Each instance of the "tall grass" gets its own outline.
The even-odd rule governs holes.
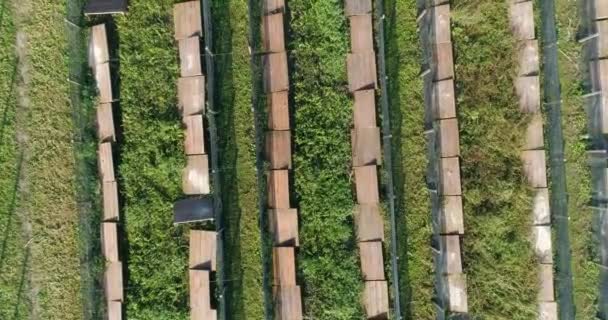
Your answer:
[[[507,2],[483,0],[463,0],[454,3],[452,33],[455,46],[455,66],[458,116],[460,125],[462,182],[464,195],[465,231],[463,254],[464,271],[468,277],[469,309],[472,317],[487,319],[532,319],[536,317],[538,284],[536,263],[530,242],[532,206],[531,195],[523,176],[520,154],[527,122],[520,112],[514,89],[513,82],[517,69],[515,43],[509,27]]]
[[[350,133],[352,113],[351,102],[346,86],[346,56],[348,49],[348,33],[341,0],[290,0],[289,4],[291,25],[289,47],[292,52],[292,81],[293,108],[295,113],[294,134],[295,143],[294,160],[295,189],[301,216],[300,232],[301,246],[298,258],[300,283],[303,283],[303,299],[306,316],[315,319],[351,319],[362,318],[360,299],[362,285],[352,219],[354,201],[351,188],[350,169],[351,156]]]

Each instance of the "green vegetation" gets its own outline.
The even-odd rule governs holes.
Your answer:
[[[432,254],[429,240],[431,235],[429,194],[426,190],[425,173],[427,160],[425,151],[423,85],[419,75],[421,62],[420,41],[417,30],[416,15],[417,10],[415,1],[397,0],[387,0],[385,4],[385,11],[388,15],[386,22],[386,37],[387,73],[389,80],[389,94],[393,135],[396,139],[393,148],[393,154],[395,166],[395,183],[397,199],[398,228],[401,281],[400,285],[403,310],[408,319],[433,319],[435,314],[432,303],[434,279]]]
[[[23,218],[18,215],[17,208],[19,199],[18,184],[22,160],[16,138],[16,118],[17,98],[15,88],[17,73],[17,58],[15,52],[15,42],[16,32],[13,17],[13,11],[12,4],[3,2],[0,6],[0,164],[0,233],[0,288],[0,319],[29,319],[29,310],[27,290],[27,279],[29,252],[24,246],[26,242],[22,232],[23,224]]]
[[[306,317],[317,319],[354,319],[362,317],[360,298],[362,284],[352,219],[354,203],[351,187],[350,171],[351,153],[349,141],[352,115],[351,100],[347,91],[345,62],[348,49],[348,33],[341,0],[321,0],[307,1],[290,1],[291,25],[289,47],[293,51],[292,82],[295,116],[295,129],[294,178],[301,218],[300,238],[301,244],[298,260],[300,281],[303,285],[303,299]]]
[[[515,45],[509,26],[508,2],[462,0],[455,3],[452,34],[455,47],[455,67],[462,161],[461,166],[465,213],[464,270],[468,277],[469,309],[472,317],[487,319],[531,319],[536,317],[537,272],[536,263],[529,239],[532,207],[531,194],[523,177],[520,153],[527,121],[518,111],[519,107],[514,91],[513,80],[517,70]]]
[[[581,138],[587,131],[586,105],[582,95],[582,82],[584,75],[581,65],[581,46],[575,39],[579,26],[579,18],[573,14],[577,11],[577,2],[562,0],[556,0],[556,13],[558,32],[559,63],[562,99],[562,123],[567,124],[563,126],[565,143],[565,152],[568,195],[568,210],[570,218],[570,235],[572,258],[572,266],[576,312],[577,319],[594,319],[597,309],[599,267],[595,262],[598,242],[593,240],[594,236],[592,229],[595,218],[594,213],[589,206],[591,195],[591,184],[590,169],[587,161],[586,144]]]

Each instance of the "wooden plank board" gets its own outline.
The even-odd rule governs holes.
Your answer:
[[[371,0],[345,0],[345,12],[346,16],[360,15],[364,15],[371,14],[372,10],[372,4]]]
[[[466,275],[462,274],[450,274],[446,276],[447,280],[448,288],[448,292],[449,310],[453,312],[457,312],[464,313],[468,312],[467,282]]]
[[[103,221],[119,221],[119,204],[117,182],[115,181],[106,181],[102,183],[103,210]]]
[[[298,218],[298,213],[297,209],[293,209],[268,209],[269,217],[269,224],[271,229],[271,233],[273,237],[273,244],[276,246],[290,246],[299,247]]]
[[[454,84],[453,79],[447,79],[439,81],[433,83],[433,95],[432,100],[435,117],[438,119],[456,118],[456,110],[454,90]]]
[[[105,24],[99,24],[92,27],[89,42],[89,65],[92,69],[97,65],[104,63],[109,61],[109,54],[108,43]]]
[[[122,302],[118,301],[110,301],[108,302],[107,311],[107,320],[122,320]]]
[[[522,40],[519,45],[519,74],[520,76],[537,75],[539,72],[539,68],[540,64],[539,59],[539,53],[538,40]]]
[[[365,15],[357,15],[349,17],[350,25],[351,51],[353,53],[363,53],[367,52],[374,51],[373,28],[372,21],[372,17],[370,13]]]
[[[214,271],[216,271],[216,260],[217,238],[217,233],[213,231],[195,230],[190,230],[189,241],[189,268],[192,269]]]
[[[201,309],[195,310],[196,309],[191,309],[191,315],[190,320],[216,320],[217,318],[217,310],[211,309],[204,309],[206,310]]]
[[[433,18],[434,24],[433,22],[434,39],[435,43],[451,43],[450,7],[449,3],[433,7],[432,12]]]
[[[534,23],[533,2],[531,1],[526,1],[522,2],[510,2],[510,19],[511,29],[516,39],[521,40],[530,40],[535,39],[535,27]]]
[[[100,142],[116,142],[115,133],[115,129],[113,117],[112,104],[110,103],[100,103],[96,109],[96,116],[97,129],[98,137]]]
[[[460,166],[458,157],[454,157],[452,158],[441,158],[440,162],[441,178],[441,194],[447,196],[457,196],[462,194],[460,176]]]
[[[347,69],[348,75],[349,91],[353,92],[361,90],[376,89],[377,87],[376,67],[375,54],[373,51],[362,53],[352,53],[347,55]]]
[[[359,204],[355,210],[355,222],[357,241],[384,241],[384,221],[383,217],[380,213],[379,206],[378,204]]]
[[[262,27],[263,47],[264,51],[276,53],[285,51],[285,42],[284,29],[283,12],[263,16],[262,20]]]
[[[597,49],[596,58],[604,58],[608,57],[608,20],[601,20],[596,22],[596,26],[599,36],[597,40]]]
[[[290,207],[289,177],[288,170],[270,170],[268,177],[268,187],[269,189],[268,204],[270,208],[281,209],[289,209]]]
[[[515,85],[516,89],[516,93],[519,98],[520,111],[526,113],[536,113],[540,112],[540,87],[539,76],[525,76],[516,78]]]
[[[196,318],[203,314],[209,315],[207,311],[213,310],[211,308],[211,298],[210,271],[206,270],[195,270],[191,269],[189,272],[189,288],[190,306],[192,318]]]
[[[527,179],[530,186],[534,188],[546,188],[547,186],[545,152],[544,150],[524,150],[521,155],[524,168],[524,174]]]
[[[600,19],[604,19],[608,18],[608,3],[604,0],[594,0],[594,5],[596,16],[595,18],[599,20]]]
[[[363,90],[359,91],[354,91],[354,105],[353,109],[354,117],[354,128],[368,128],[377,127],[376,117],[375,94],[375,90]]]
[[[301,290],[299,286],[283,286],[279,287],[274,287],[273,291],[275,306],[275,320],[303,320],[302,313]]]
[[[442,196],[442,215],[441,234],[457,234],[461,235],[464,234],[463,209],[462,200],[462,196]]]
[[[187,155],[187,165],[183,172],[182,186],[184,194],[191,195],[210,194],[209,169],[208,159],[207,155]]]
[[[267,95],[268,110],[268,128],[271,130],[290,130],[289,100],[289,96],[288,91],[280,91],[278,92],[274,92]]]
[[[535,193],[533,203],[533,225],[545,225],[550,224],[551,221],[550,210],[549,193],[547,188],[539,188],[534,190]]]
[[[523,149],[526,150],[543,149],[544,145],[543,119],[541,112],[532,114],[530,120],[526,129],[526,137]]]
[[[369,242],[358,242],[360,256],[361,270],[364,281],[372,281],[385,280],[384,269],[384,262],[382,242],[378,241],[373,241]]]
[[[557,303],[555,302],[541,302],[539,305],[539,320],[558,320]]]
[[[201,60],[201,39],[197,36],[186,38],[178,40],[179,55],[180,57],[180,72],[182,77],[186,77],[199,76],[203,75],[203,70]]]
[[[553,280],[554,282],[553,269],[553,264],[540,264],[539,276],[539,280],[540,288],[538,295],[538,301],[550,302],[555,301]]]
[[[553,263],[552,241],[551,234],[551,230],[550,226],[534,226],[532,234],[533,234],[534,252],[535,250],[536,258],[541,262],[539,263],[549,264]]]
[[[273,274],[274,286],[296,286],[295,256],[295,252],[294,247],[273,247]]]
[[[364,308],[368,319],[389,319],[389,310],[388,285],[386,281],[366,281],[365,283],[363,301],[364,299]]]
[[[371,165],[381,165],[382,162],[380,136],[380,130],[377,126],[372,128],[359,128],[351,130],[351,142],[353,166],[357,167]]]
[[[203,37],[202,22],[202,13],[200,3],[200,1],[191,1],[180,3],[174,5],[173,15],[175,32],[174,36],[176,40],[184,39],[195,36]]]
[[[287,91],[289,88],[288,65],[287,55],[285,51],[278,53],[272,53],[264,55],[263,59],[264,77],[264,84],[265,92],[268,93],[282,91]]]
[[[113,262],[119,261],[118,235],[117,223],[113,222],[105,222],[101,224],[101,239],[102,252],[106,261]]]
[[[112,86],[110,70],[110,63],[106,62],[96,66],[94,70],[96,83],[98,92],[98,97],[99,103],[110,103],[113,101]]]
[[[368,166],[354,167],[357,200],[359,204],[375,204],[379,203],[378,179],[377,178],[377,167],[374,165],[370,165]]]
[[[291,152],[291,133],[288,129],[283,131],[268,131],[266,134],[266,156],[269,161],[270,169],[276,170],[281,169],[291,169],[292,165]]]
[[[205,76],[196,76],[194,77],[178,78],[178,107],[184,116],[205,113]]]
[[[462,273],[461,249],[460,248],[460,235],[444,235],[440,237],[445,251],[445,270],[447,274],[453,274]]]
[[[593,79],[599,79],[599,86],[598,90],[602,91],[601,92],[601,102],[600,109],[601,107],[602,127],[602,133],[608,134],[608,59],[603,59],[599,60],[596,60],[596,62],[591,62],[591,71]]]
[[[102,182],[108,182],[115,181],[114,167],[113,162],[112,146],[110,142],[101,143],[98,147],[98,157],[99,169],[100,175]]]
[[[455,118],[438,120],[439,128],[440,147],[441,157],[455,157],[460,155],[459,133],[458,124],[458,120]]]
[[[432,70],[433,74],[433,81],[439,81],[449,79],[454,77],[454,71],[453,54],[452,43],[440,43],[434,45]]]
[[[183,117],[183,121],[185,125],[185,135],[184,135],[185,153],[187,155],[192,155],[205,154],[204,128],[203,119],[203,115],[197,114],[199,115],[185,116]]]
[[[123,286],[122,263],[117,261],[115,262],[111,262],[107,264],[104,277],[104,285],[106,297],[106,301],[123,301]]]
[[[285,0],[263,0],[263,12],[265,15],[274,13],[279,12],[283,12],[285,9]]]

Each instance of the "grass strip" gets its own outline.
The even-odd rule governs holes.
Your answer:
[[[354,200],[352,195],[350,135],[352,112],[352,103],[346,87],[346,55],[348,51],[348,34],[342,0],[290,0],[290,25],[288,46],[292,53],[293,63],[291,67],[293,104],[295,112],[294,135],[295,144],[294,161],[294,173],[295,187],[301,219],[300,230],[301,247],[298,257],[300,283],[303,284],[303,299],[306,317],[317,319],[354,319],[363,317],[360,299],[362,284],[352,219]]]
[[[465,227],[463,258],[464,271],[468,276],[469,310],[472,317],[488,319],[531,319],[536,317],[538,284],[536,262],[529,238],[531,231],[532,199],[523,175],[520,157],[527,120],[520,112],[513,83],[517,70],[516,44],[509,27],[508,3],[485,0],[462,0],[454,3],[452,33],[455,49],[455,68],[462,163],[461,172],[464,195]]]
[[[585,67],[581,67],[581,45],[575,40],[579,29],[579,18],[572,13],[577,12],[577,2],[562,0],[556,0],[556,14],[558,33],[558,42],[562,106],[562,116],[564,125],[565,152],[568,195],[568,210],[570,217],[570,234],[575,305],[577,318],[584,319],[592,319],[596,316],[598,292],[599,267],[596,263],[598,249],[592,229],[595,219],[593,211],[589,207],[592,193],[591,186],[591,175],[586,153],[587,147],[586,143],[581,137],[587,133],[587,125],[586,104],[583,96],[583,80]]]
[[[416,15],[416,3],[412,1],[398,0],[385,0],[387,52],[387,74],[389,81],[389,94],[393,135],[397,142],[393,147],[393,156],[396,164],[395,168],[396,210],[398,214],[397,230],[399,239],[401,283],[400,287],[403,312],[407,319],[432,319],[435,313],[431,300],[433,296],[433,263],[430,243],[431,231],[430,198],[426,190],[425,171],[427,162],[425,145],[424,128],[423,80],[419,77],[421,61],[420,40],[417,30]]]

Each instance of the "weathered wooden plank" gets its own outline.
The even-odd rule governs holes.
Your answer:
[[[299,247],[298,218],[298,213],[297,209],[268,209],[269,217],[269,223],[273,239],[274,246],[290,246]]]
[[[547,188],[546,167],[545,154],[544,150],[526,150],[521,153],[522,160],[524,167],[524,174],[526,177],[530,186],[534,188]]]
[[[360,15],[364,15],[371,14],[372,10],[372,4],[371,0],[345,0],[345,12],[346,16]]]
[[[98,154],[99,170],[102,182],[108,182],[115,181],[115,178],[113,162],[112,146],[110,142],[100,143],[98,149]]]
[[[533,1],[526,1],[524,2],[510,2],[510,16],[511,28],[513,33],[517,39],[522,40],[530,40],[535,39],[535,31],[533,7]]]
[[[448,290],[449,310],[453,312],[457,312],[464,313],[468,312],[468,303],[466,283],[466,275],[462,274],[450,274],[446,276],[448,285]]]
[[[451,43],[451,37],[450,14],[450,7],[449,3],[433,7],[432,11],[433,17],[434,39],[435,43]]]
[[[282,91],[287,91],[289,88],[288,65],[287,55],[285,51],[278,53],[272,53],[264,55],[263,59],[264,77],[264,84],[265,92],[268,93]]]
[[[103,221],[119,221],[119,205],[117,185],[117,181],[107,181],[102,183],[103,210]]]
[[[535,193],[533,203],[533,225],[546,225],[551,222],[550,211],[549,193],[547,188],[539,188],[534,191]]]
[[[190,155],[205,154],[204,129],[203,116],[199,114],[198,115],[186,116],[183,117],[183,121],[185,125],[185,135],[184,135],[185,153],[186,155]]]
[[[209,311],[211,311],[211,300],[210,271],[206,270],[198,270],[190,269],[189,274],[190,306],[192,319],[197,319],[204,315],[209,315]],[[202,318],[206,320],[210,318]]]
[[[364,302],[364,308],[368,319],[388,319],[389,315],[388,286],[386,281],[365,281],[364,296],[363,298]]]
[[[439,125],[440,149],[441,157],[455,157],[460,155],[459,132],[458,126],[458,122],[456,118],[438,120]]]
[[[89,65],[91,68],[95,68],[95,66],[109,61],[109,54],[108,43],[105,24],[99,24],[91,27],[91,33],[89,41]]]
[[[269,189],[268,204],[270,208],[281,209],[289,209],[290,207],[289,177],[288,170],[270,170],[268,177],[268,187]]]
[[[291,152],[291,133],[288,129],[283,131],[268,131],[266,134],[266,156],[269,161],[270,169],[291,169],[292,165]]]
[[[178,107],[184,116],[200,114],[205,112],[205,76],[196,76],[194,77],[178,78]]]
[[[454,91],[454,84],[453,79],[447,79],[439,81],[433,83],[433,98],[432,98],[435,117],[438,119],[456,118],[456,111]]]
[[[519,75],[522,76],[537,75],[539,72],[539,53],[538,40],[525,40],[520,42],[519,46],[519,56],[518,54],[519,62]]]
[[[174,37],[177,40],[188,38],[195,36],[203,37],[202,22],[202,16],[201,12],[200,1],[190,1],[176,4],[175,3],[173,13],[175,33]]]
[[[540,264],[539,276],[539,280],[540,288],[538,295],[538,301],[549,302],[555,301],[553,279],[554,281],[553,272],[553,264]]]
[[[278,92],[274,92],[267,95],[268,111],[268,128],[271,130],[290,130],[289,100],[289,96],[288,91],[280,91]]]
[[[263,16],[262,29],[263,45],[264,51],[276,53],[285,51],[285,42],[284,29],[283,12]]]
[[[109,301],[107,305],[108,305],[107,314],[107,320],[122,320],[122,302],[118,301]]]
[[[294,247],[273,247],[273,274],[274,286],[296,286],[295,256],[295,252]]]
[[[358,128],[351,130],[351,142],[353,167],[372,165],[381,165],[382,161],[381,154],[380,131],[379,127],[374,127],[370,128]]]
[[[460,176],[460,166],[458,157],[454,157],[452,158],[441,158],[440,162],[441,176],[441,194],[447,196],[457,196],[462,194]]]
[[[279,12],[284,12],[285,8],[285,0],[263,0],[263,12],[265,15],[274,13]]]
[[[363,90],[359,91],[354,91],[354,126],[356,128],[371,128],[377,126],[376,117],[375,94],[375,90]]]
[[[445,251],[445,270],[447,274],[455,274],[462,273],[461,249],[460,248],[460,235],[444,235],[440,237],[443,243],[443,247]]]
[[[594,5],[596,16],[595,18],[599,20],[600,19],[604,19],[608,18],[608,2],[604,0],[594,0]]]
[[[380,213],[378,204],[359,204],[355,210],[355,225],[357,232],[357,241],[384,241],[384,221],[382,216]]]
[[[454,77],[454,71],[453,54],[452,43],[439,43],[434,45],[432,70],[433,72],[433,81],[439,81],[449,79]]]
[[[347,67],[348,75],[349,91],[353,92],[361,90],[376,89],[377,87],[376,66],[375,55],[373,51],[362,53],[352,53],[347,55]]]
[[[106,261],[113,262],[119,261],[118,235],[117,223],[113,222],[105,222],[101,224],[101,239],[102,252]]]
[[[375,204],[379,203],[378,179],[377,178],[377,167],[374,165],[370,165],[368,166],[354,167],[357,200],[359,204]]]
[[[526,113],[535,113],[540,112],[540,89],[539,76],[526,76],[522,77],[519,77],[515,80],[516,84],[515,84],[517,96],[519,97],[519,101],[520,111]]]
[[[442,215],[441,234],[457,234],[461,235],[464,234],[463,209],[461,196],[443,196],[442,199],[443,203],[442,210],[443,217]]]
[[[533,113],[526,129],[526,138],[524,142],[524,150],[543,149],[544,145],[543,120],[541,113]]]
[[[110,103],[113,101],[112,86],[110,70],[110,64],[107,62],[95,66],[95,77],[98,93],[98,97],[99,103]]]
[[[367,14],[365,15],[357,15],[349,17],[350,24],[351,46],[351,53],[363,53],[367,52],[374,51],[373,31],[372,18],[371,14]]]
[[[184,168],[183,173],[182,186],[184,194],[191,195],[209,194],[210,192],[208,159],[207,155],[187,155],[187,166]]]
[[[275,306],[275,320],[303,320],[302,314],[301,291],[300,286],[282,286],[280,287],[274,287],[273,291]]]
[[[608,20],[602,20],[596,22],[598,34],[599,34],[598,40],[597,42],[598,46],[597,50],[597,58],[604,58],[608,57]]]
[[[180,66],[181,76],[184,77],[200,76],[203,75],[203,70],[201,62],[201,44],[199,36],[195,36],[179,40],[178,42],[180,61]]]
[[[539,303],[539,320],[558,320],[557,306],[557,302],[543,302]]]
[[[97,129],[98,137],[100,142],[116,142],[115,133],[115,129],[113,117],[112,104],[110,103],[102,103],[98,105],[96,110],[97,120]]]
[[[104,283],[106,298],[107,301],[123,301],[123,286],[122,263],[117,261],[116,261],[107,263],[104,278]]]
[[[541,263],[550,264],[553,262],[551,231],[550,226],[533,226],[533,240],[536,257]]]
[[[373,241],[369,242],[358,242],[360,256],[361,270],[364,281],[374,281],[385,280],[384,269],[384,263],[382,242],[378,241]]]
[[[216,271],[216,259],[217,237],[217,233],[213,231],[197,230],[190,230],[189,241],[189,268],[192,269],[214,271]]]

